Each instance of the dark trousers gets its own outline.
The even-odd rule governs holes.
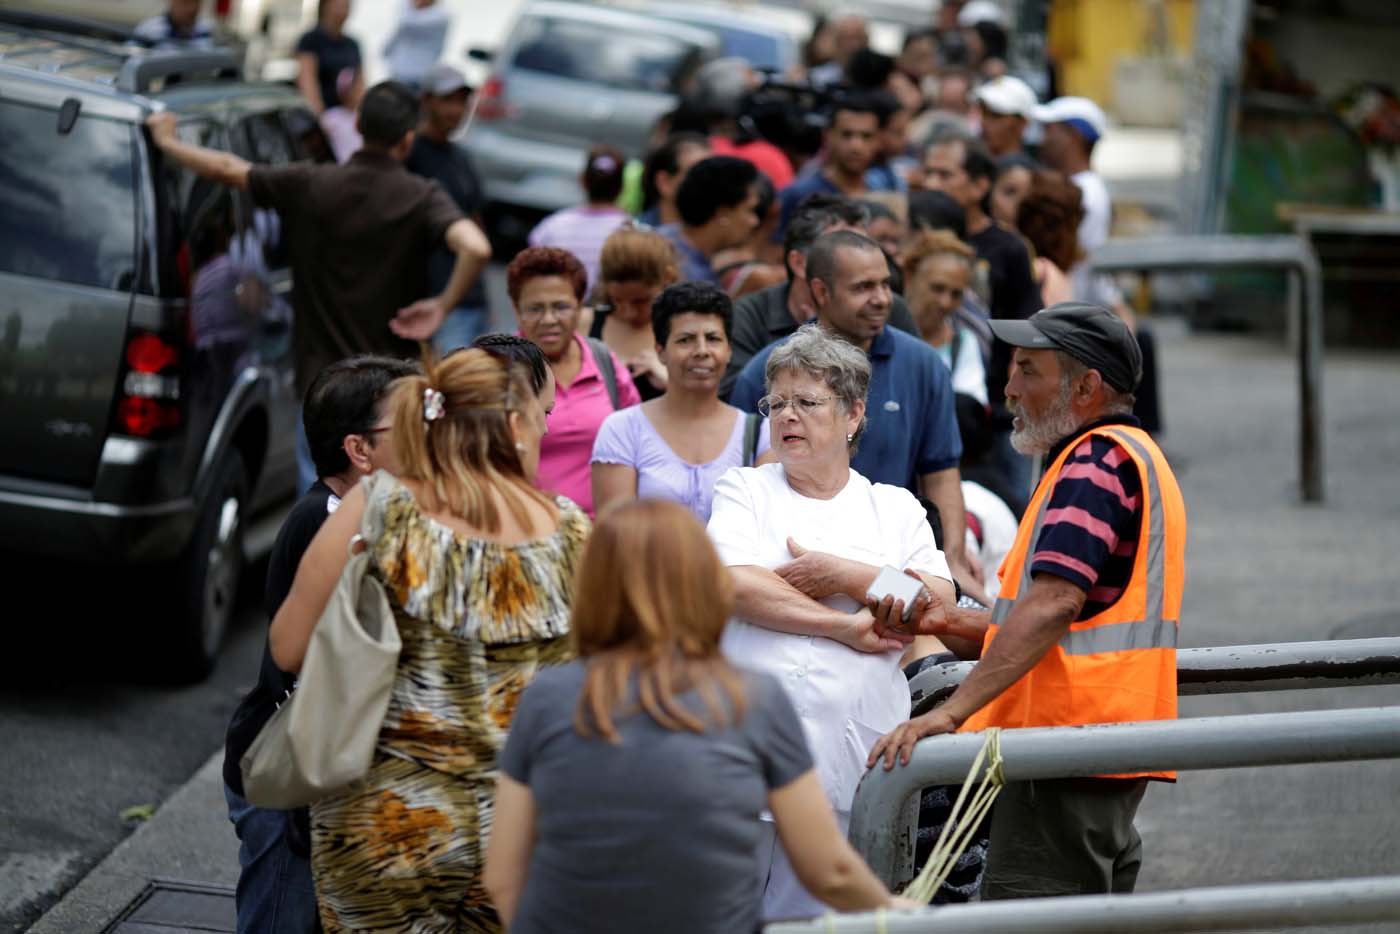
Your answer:
[[[1090,778],[1011,782],[1004,787],[993,808],[986,870],[982,885],[983,900],[1133,892],[1141,864],[1141,840],[1132,822],[1147,786],[1147,779],[1097,779]]]

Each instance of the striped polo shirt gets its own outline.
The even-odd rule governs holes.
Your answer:
[[[1044,522],[1031,559],[1031,574],[1045,573],[1060,577],[1085,591],[1087,597],[1077,620],[1090,619],[1116,602],[1130,582],[1141,525],[1142,491],[1137,469],[1122,446],[1108,437],[1096,435],[1079,443],[1065,463],[1050,494]],[[1115,416],[1089,423],[1051,450],[1045,460],[1052,464],[1068,443],[1090,429],[1108,425],[1140,426],[1133,416]]]

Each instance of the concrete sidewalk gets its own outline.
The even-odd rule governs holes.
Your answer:
[[[237,855],[238,842],[227,816],[221,772],[223,753],[221,749],[183,786],[162,804],[153,817],[137,829],[29,929],[29,934],[95,934],[102,931],[157,878],[184,879],[231,886],[237,882],[239,870]],[[187,929],[150,925],[141,930],[152,933]],[[233,916],[233,898],[227,898],[230,922]]]
[[[1179,320],[1157,321],[1166,424],[1164,446],[1177,468],[1189,511],[1190,531],[1182,645],[1191,646],[1400,635],[1400,386],[1400,354],[1328,351],[1324,379],[1328,500],[1317,507],[1299,502],[1296,445],[1297,388],[1293,360],[1281,344],[1247,335],[1189,335]],[[1400,769],[1394,761],[1184,774],[1177,785],[1151,788],[1139,820],[1145,843],[1144,890],[1244,882],[1316,879],[1400,873]],[[30,930],[35,934],[99,932],[155,877],[170,877],[231,884],[237,876],[236,840],[226,817],[217,755]],[[1400,704],[1400,686],[1186,699],[1182,716]]]

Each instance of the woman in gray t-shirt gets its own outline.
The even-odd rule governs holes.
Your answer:
[[[719,651],[719,636],[731,611],[732,586],[700,523],[675,503],[642,499],[618,506],[600,518],[583,556],[571,625],[580,660],[541,672],[523,694],[504,751],[484,883],[511,932],[744,932],[758,929],[760,892],[758,852],[767,810],[804,886],[833,907],[850,911],[897,904],[843,838],[815,772],[797,716],[776,678],[731,667]]]

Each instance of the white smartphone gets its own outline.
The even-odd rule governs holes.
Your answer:
[[[923,582],[904,573],[900,569],[885,565],[867,590],[867,596],[873,600],[882,600],[887,596],[891,596],[897,601],[903,601],[903,619],[907,621],[913,608],[914,603],[924,589]]]

